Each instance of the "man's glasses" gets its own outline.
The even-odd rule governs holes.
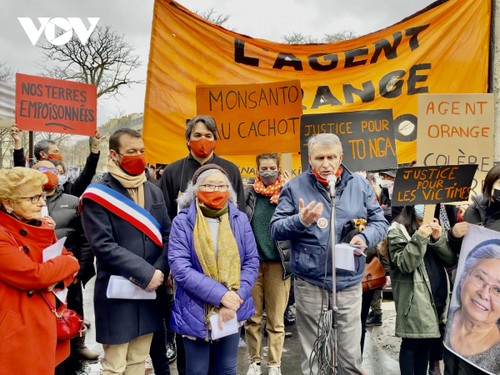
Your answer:
[[[483,289],[484,289],[487,285],[489,290],[492,297],[498,300],[500,300],[500,286],[496,285],[493,285],[486,281],[485,277],[480,273],[478,272],[473,272],[469,274],[472,282],[475,287]]]
[[[223,192],[229,191],[228,190],[229,186],[227,185],[218,185],[206,184],[204,185],[200,185],[200,189],[201,188],[205,191],[212,192],[216,190]]]
[[[40,200],[41,199],[46,200],[46,194],[45,193],[39,194],[33,196],[27,197],[20,197],[14,200],[25,200],[29,201],[33,204],[37,204]]]
[[[43,172],[50,171],[57,175],[59,174],[57,168],[51,167],[39,166],[37,169],[38,171]]]

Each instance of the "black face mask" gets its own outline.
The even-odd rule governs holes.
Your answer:
[[[492,197],[493,199],[496,203],[500,203],[500,190],[498,189],[493,189]]]

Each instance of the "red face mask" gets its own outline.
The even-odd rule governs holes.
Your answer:
[[[193,153],[197,156],[201,158],[205,158],[209,156],[213,151],[214,150],[216,145],[216,141],[214,140],[209,140],[205,138],[200,138],[202,139],[194,140],[190,140],[188,144]]]
[[[62,161],[62,155],[58,153],[50,153],[52,154],[48,154],[48,160],[55,159],[61,161]]]
[[[135,176],[145,172],[146,162],[144,154],[140,154],[138,155],[123,155],[121,160],[120,166],[124,171],[130,175]]]
[[[47,176],[48,180],[48,182],[43,185],[43,189],[47,191],[51,191],[55,189],[57,187],[59,180],[58,175],[57,175],[51,171],[44,171],[46,172],[41,172],[43,173]]]
[[[208,207],[218,210],[224,207],[228,201],[230,197],[230,193],[228,192],[213,191],[213,192],[202,191],[198,191],[197,196],[200,201],[201,202]]]

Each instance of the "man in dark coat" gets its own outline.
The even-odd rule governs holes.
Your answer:
[[[160,291],[164,281],[164,275],[169,273],[167,247],[170,223],[161,191],[146,179],[145,173],[144,144],[140,134],[132,129],[124,128],[116,131],[109,139],[110,158],[107,165],[108,171],[98,183],[90,185],[82,197],[82,220],[85,232],[97,260],[97,276],[94,293],[94,305],[96,321],[96,340],[103,344],[104,352],[102,375],[134,372],[144,369],[144,361],[149,353],[153,332],[159,330],[162,324],[161,301],[165,296]],[[115,281],[126,284],[124,294],[119,297],[109,285],[116,286]],[[153,291],[157,292],[157,299],[146,299],[151,297]]]
[[[188,183],[197,169],[206,164],[216,164],[223,168],[227,175],[237,195],[238,207],[241,211],[245,212],[246,206],[243,185],[240,173],[238,167],[233,163],[218,156],[214,152],[216,142],[219,136],[215,120],[210,116],[203,116],[199,115],[190,120],[186,126],[186,143],[189,151],[189,155],[166,166],[161,177],[159,186],[163,193],[169,216],[171,220],[178,214],[177,201],[178,195],[185,191]]]

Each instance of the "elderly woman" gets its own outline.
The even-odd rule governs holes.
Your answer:
[[[48,178],[42,173],[32,169],[19,167],[0,170],[0,350],[0,366],[2,374],[24,374],[53,375],[55,367],[69,355],[69,340],[57,341],[56,318],[44,298],[55,307],[57,298],[51,291],[55,288],[63,288],[71,283],[73,276],[79,269],[78,261],[64,249],[62,254],[44,262],[42,253],[45,248],[53,244],[56,240],[54,229],[41,220],[41,212],[46,203],[42,188]]]
[[[247,216],[235,206],[236,195],[224,170],[217,165],[207,164],[197,170],[183,195],[179,199],[179,205],[182,209],[172,222],[169,245],[169,261],[173,278],[176,284],[176,292],[170,327],[183,337],[186,356],[186,374],[194,375],[219,374],[236,374],[239,331],[216,340],[212,340],[211,331],[218,328],[224,332],[225,323],[236,318],[239,326],[254,314],[254,308],[251,291],[257,276],[259,265],[255,240]],[[217,319],[211,321],[219,327],[211,326],[210,319],[214,314],[218,314]]]
[[[471,363],[489,373],[500,374],[500,327],[499,323],[500,315],[500,239],[485,241],[477,245],[469,254],[465,262],[456,291],[457,298],[459,305],[458,309],[451,310],[448,319],[445,340],[445,347],[457,353]],[[463,373],[455,371],[453,363],[446,362],[447,368],[453,373]],[[483,373],[470,368],[462,372],[469,374]]]

